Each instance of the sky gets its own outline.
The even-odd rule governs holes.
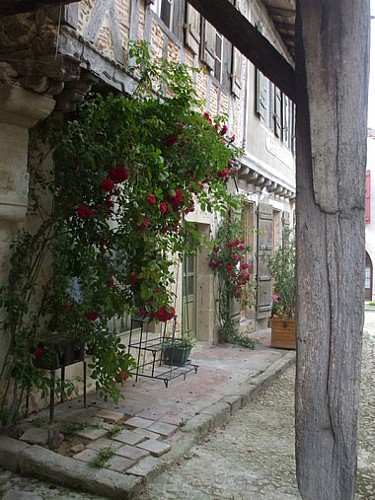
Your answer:
[[[375,18],[371,22],[371,40],[370,63],[370,75],[369,90],[368,113],[368,127],[375,129]],[[371,15],[375,17],[375,0],[371,0]]]

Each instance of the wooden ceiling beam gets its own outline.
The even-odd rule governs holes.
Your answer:
[[[80,1],[81,0],[1,0],[0,7],[0,17],[33,11],[38,8],[58,6]]]
[[[188,0],[191,5],[226,38],[271,81],[285,94],[295,102],[295,72],[293,67],[255,27],[227,0],[195,0]]]

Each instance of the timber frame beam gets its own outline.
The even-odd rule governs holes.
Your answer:
[[[294,68],[254,26],[227,0],[215,0],[214,6],[212,0],[187,0],[191,5],[209,22],[271,81],[285,94],[295,102],[295,75]]]

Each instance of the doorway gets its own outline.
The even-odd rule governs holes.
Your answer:
[[[182,273],[182,324],[183,334],[195,337],[196,333],[196,254],[186,255],[183,260]]]
[[[372,301],[372,297],[373,275],[373,268],[371,259],[367,252],[366,253],[365,274],[364,296],[364,300],[367,301]]]

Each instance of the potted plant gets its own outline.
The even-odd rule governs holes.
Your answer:
[[[195,345],[195,339],[190,336],[186,336],[181,338],[172,339],[166,343],[163,350],[164,354],[164,360],[166,364],[176,366],[182,366],[186,364],[189,358],[192,349]]]
[[[267,259],[269,270],[273,280],[273,284],[271,329],[271,347],[292,349],[296,349],[296,323],[295,319],[296,303],[296,270],[295,241],[293,232],[289,230],[285,230],[283,234],[283,243],[276,251],[273,256]]]

